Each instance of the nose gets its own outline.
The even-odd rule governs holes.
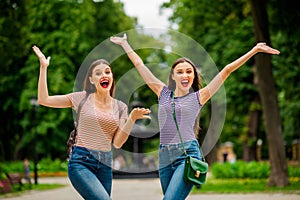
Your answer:
[[[102,72],[101,75],[103,77],[108,77],[108,74],[104,72]]]
[[[183,75],[183,77],[188,77],[190,75],[186,72],[184,72]]]

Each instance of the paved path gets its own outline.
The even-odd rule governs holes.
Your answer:
[[[159,179],[155,178],[155,179],[113,179],[112,200],[159,200],[163,197],[161,193]],[[30,191],[25,193],[20,196],[15,197],[5,198],[5,200],[83,200],[73,188],[70,183],[67,177],[56,177],[54,178],[39,178],[39,183],[55,183],[66,184],[66,187],[51,190],[43,191]],[[256,194],[204,194],[190,195],[186,200],[203,200],[207,199],[212,200],[278,200],[300,200],[300,194],[283,194],[279,193],[273,194],[263,194],[260,193]]]

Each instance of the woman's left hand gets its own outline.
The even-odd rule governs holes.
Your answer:
[[[281,52],[276,49],[270,47],[265,43],[261,42],[263,43],[258,43],[254,48],[258,51],[256,52],[260,52],[272,54],[278,54]]]
[[[131,111],[130,116],[130,118],[134,121],[138,119],[151,119],[151,118],[148,114],[152,113],[151,112],[150,109],[142,108],[135,108]]]
[[[127,41],[127,36],[125,32],[123,36],[124,37],[110,37],[110,41],[116,44],[121,45],[125,42]]]

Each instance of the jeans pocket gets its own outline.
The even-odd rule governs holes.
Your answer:
[[[90,155],[88,154],[90,153],[80,151],[76,151],[76,150],[72,152],[70,159],[70,161],[86,161],[88,160]]]

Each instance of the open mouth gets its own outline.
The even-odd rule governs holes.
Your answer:
[[[104,88],[108,88],[109,84],[109,80],[102,80],[101,82],[100,80],[100,85]]]
[[[187,87],[189,83],[189,81],[188,80],[185,80],[181,81],[181,83],[183,87]]]

